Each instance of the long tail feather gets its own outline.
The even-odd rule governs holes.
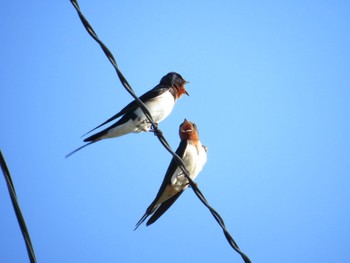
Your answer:
[[[146,226],[148,226],[152,224],[160,218],[172,205],[178,198],[182,193],[184,191],[181,191],[164,202],[158,207],[152,215],[150,219],[147,221]]]
[[[65,156],[67,159],[69,157],[80,150],[91,144],[95,142],[96,141],[92,141],[76,149]]]
[[[112,121],[121,116],[121,114],[119,113],[117,114],[116,114],[101,124],[89,131],[80,137],[83,137],[95,130]]]
[[[146,219],[150,214],[146,212],[138,222],[135,227],[134,230],[135,231]]]

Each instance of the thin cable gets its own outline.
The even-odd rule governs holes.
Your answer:
[[[115,69],[120,80],[125,89],[132,95],[137,102],[147,118],[152,125],[155,134],[161,143],[166,149],[172,155],[182,171],[188,180],[191,187],[197,196],[206,207],[208,208],[215,219],[221,227],[227,240],[233,249],[239,254],[240,254],[245,263],[251,263],[250,259],[239,248],[237,244],[227,230],[223,220],[216,210],[210,206],[204,196],[201,192],[197,186],[190,177],[188,172],[182,159],[173,151],[163,135],[162,131],[160,130],[154,122],[152,117],[147,108],[142,101],[138,98],[129,84],[126,79],[121,72],[118,67],[115,59],[113,55],[105,45],[99,38],[87,20],[82,13],[78,4],[76,0],[70,0],[77,12],[85,28],[92,38],[98,43],[109,60]]]
[[[26,246],[29,258],[31,263],[36,263],[36,259],[33,247],[31,241],[29,233],[23,216],[21,212],[15,190],[13,182],[8,168],[5,160],[2,154],[1,149],[0,152],[0,165],[6,181],[9,193],[15,212],[23,237],[25,241]]]
[[[78,4],[76,0],[71,0],[71,2],[75,8],[85,28],[92,38],[99,44],[106,56],[109,60],[113,66],[121,82],[124,87],[129,93],[137,102],[147,118],[150,122],[152,125],[154,130],[157,131],[157,125],[155,124],[151,115],[144,103],[138,98],[122,73],[119,69],[117,65],[117,63],[113,55],[110,51],[101,40],[100,40],[95,32],[87,20],[82,13]]]
[[[211,207],[200,190],[199,189],[196,183],[194,183],[192,179],[189,177],[188,172],[185,167],[182,159],[174,152],[173,151],[165,139],[162,134],[156,136],[158,137],[158,138],[163,145],[173,156],[184,173],[186,178],[188,179],[190,185],[194,192],[201,201],[210,211],[214,218],[218,223],[222,229],[227,240],[232,248],[239,254],[240,254],[245,263],[251,263],[251,262],[248,256],[243,253],[228,231],[222,218],[219,214],[215,209]]]

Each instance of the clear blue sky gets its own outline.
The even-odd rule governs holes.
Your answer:
[[[100,37],[114,54],[122,71],[139,96],[156,85],[162,76],[171,71],[178,72],[191,83],[186,86],[191,96],[180,99],[171,115],[159,125],[172,147],[176,149],[179,143],[178,127],[185,117],[198,125],[202,143],[208,146],[208,162],[196,181],[209,202],[223,217],[228,229],[243,251],[255,262],[349,262],[350,232],[350,66],[350,4],[346,1],[226,1],[79,1],[82,10]],[[112,67],[98,46],[88,35],[69,1],[32,1],[28,2],[2,1],[0,6],[1,60],[0,147],[8,163],[39,262],[242,262],[241,258],[231,249],[214,219],[189,188],[164,216],[149,228],[143,225],[134,233],[133,228],[155,196],[171,158],[153,134],[135,134],[96,143],[66,160],[64,155],[82,144],[81,135],[109,118],[130,101],[131,97],[122,87]],[[13,211],[4,180],[0,178],[0,262],[28,262],[25,246]]]

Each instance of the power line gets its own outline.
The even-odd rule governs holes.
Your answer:
[[[1,151],[0,149],[0,165],[6,181],[9,193],[15,212],[18,221],[26,246],[29,258],[31,263],[36,263],[36,259],[33,246],[32,245],[28,229],[27,229],[25,221],[20,208],[16,194],[14,185],[8,168],[5,160]]]
[[[138,98],[129,84],[126,79],[121,72],[118,67],[115,59],[113,55],[103,42],[99,39],[97,35],[81,11],[79,6],[76,0],[71,0],[71,2],[75,8],[85,28],[92,38],[98,43],[109,60],[113,66],[121,82],[124,87],[136,101],[153,127],[154,132],[157,137],[161,143],[166,149],[174,158],[188,180],[190,185],[194,192],[204,205],[209,209],[211,213],[222,229],[226,238],[230,245],[236,252],[240,254],[245,263],[251,263],[250,259],[239,248],[237,244],[232,237],[226,228],[225,224],[222,218],[216,210],[210,206],[204,196],[201,192],[197,186],[190,177],[188,172],[182,159],[173,151],[163,135],[162,131],[158,127],[154,122],[152,117],[147,108],[142,101]]]

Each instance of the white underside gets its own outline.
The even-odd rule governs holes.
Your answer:
[[[131,119],[127,122],[112,129],[110,129],[106,135],[101,139],[118,137],[126,134],[131,133],[147,132],[151,129],[151,125],[146,117],[140,108],[137,108],[134,112],[137,117],[133,120]],[[145,104],[147,108],[151,114],[154,122],[158,123],[165,119],[171,112],[175,104],[174,96],[168,91],[157,97],[146,102]]]
[[[190,143],[188,144],[185,152],[183,158],[182,158],[189,173],[191,179],[194,180],[198,175],[203,168],[207,160],[207,155],[206,151],[199,141],[198,150],[195,145]],[[157,201],[155,207],[159,205],[171,197],[175,194],[188,187],[188,181],[185,177],[184,174],[180,168],[177,168],[171,178],[171,188],[167,188],[162,194]]]
[[[206,151],[199,141],[199,145],[196,146],[190,143],[188,145],[184,154],[183,160],[192,180],[194,180],[198,175],[201,171],[207,160],[207,155]],[[188,181],[185,177],[181,169],[177,168],[174,174],[171,179],[171,185],[173,185],[174,186],[176,190],[181,190],[187,187],[188,183]]]

